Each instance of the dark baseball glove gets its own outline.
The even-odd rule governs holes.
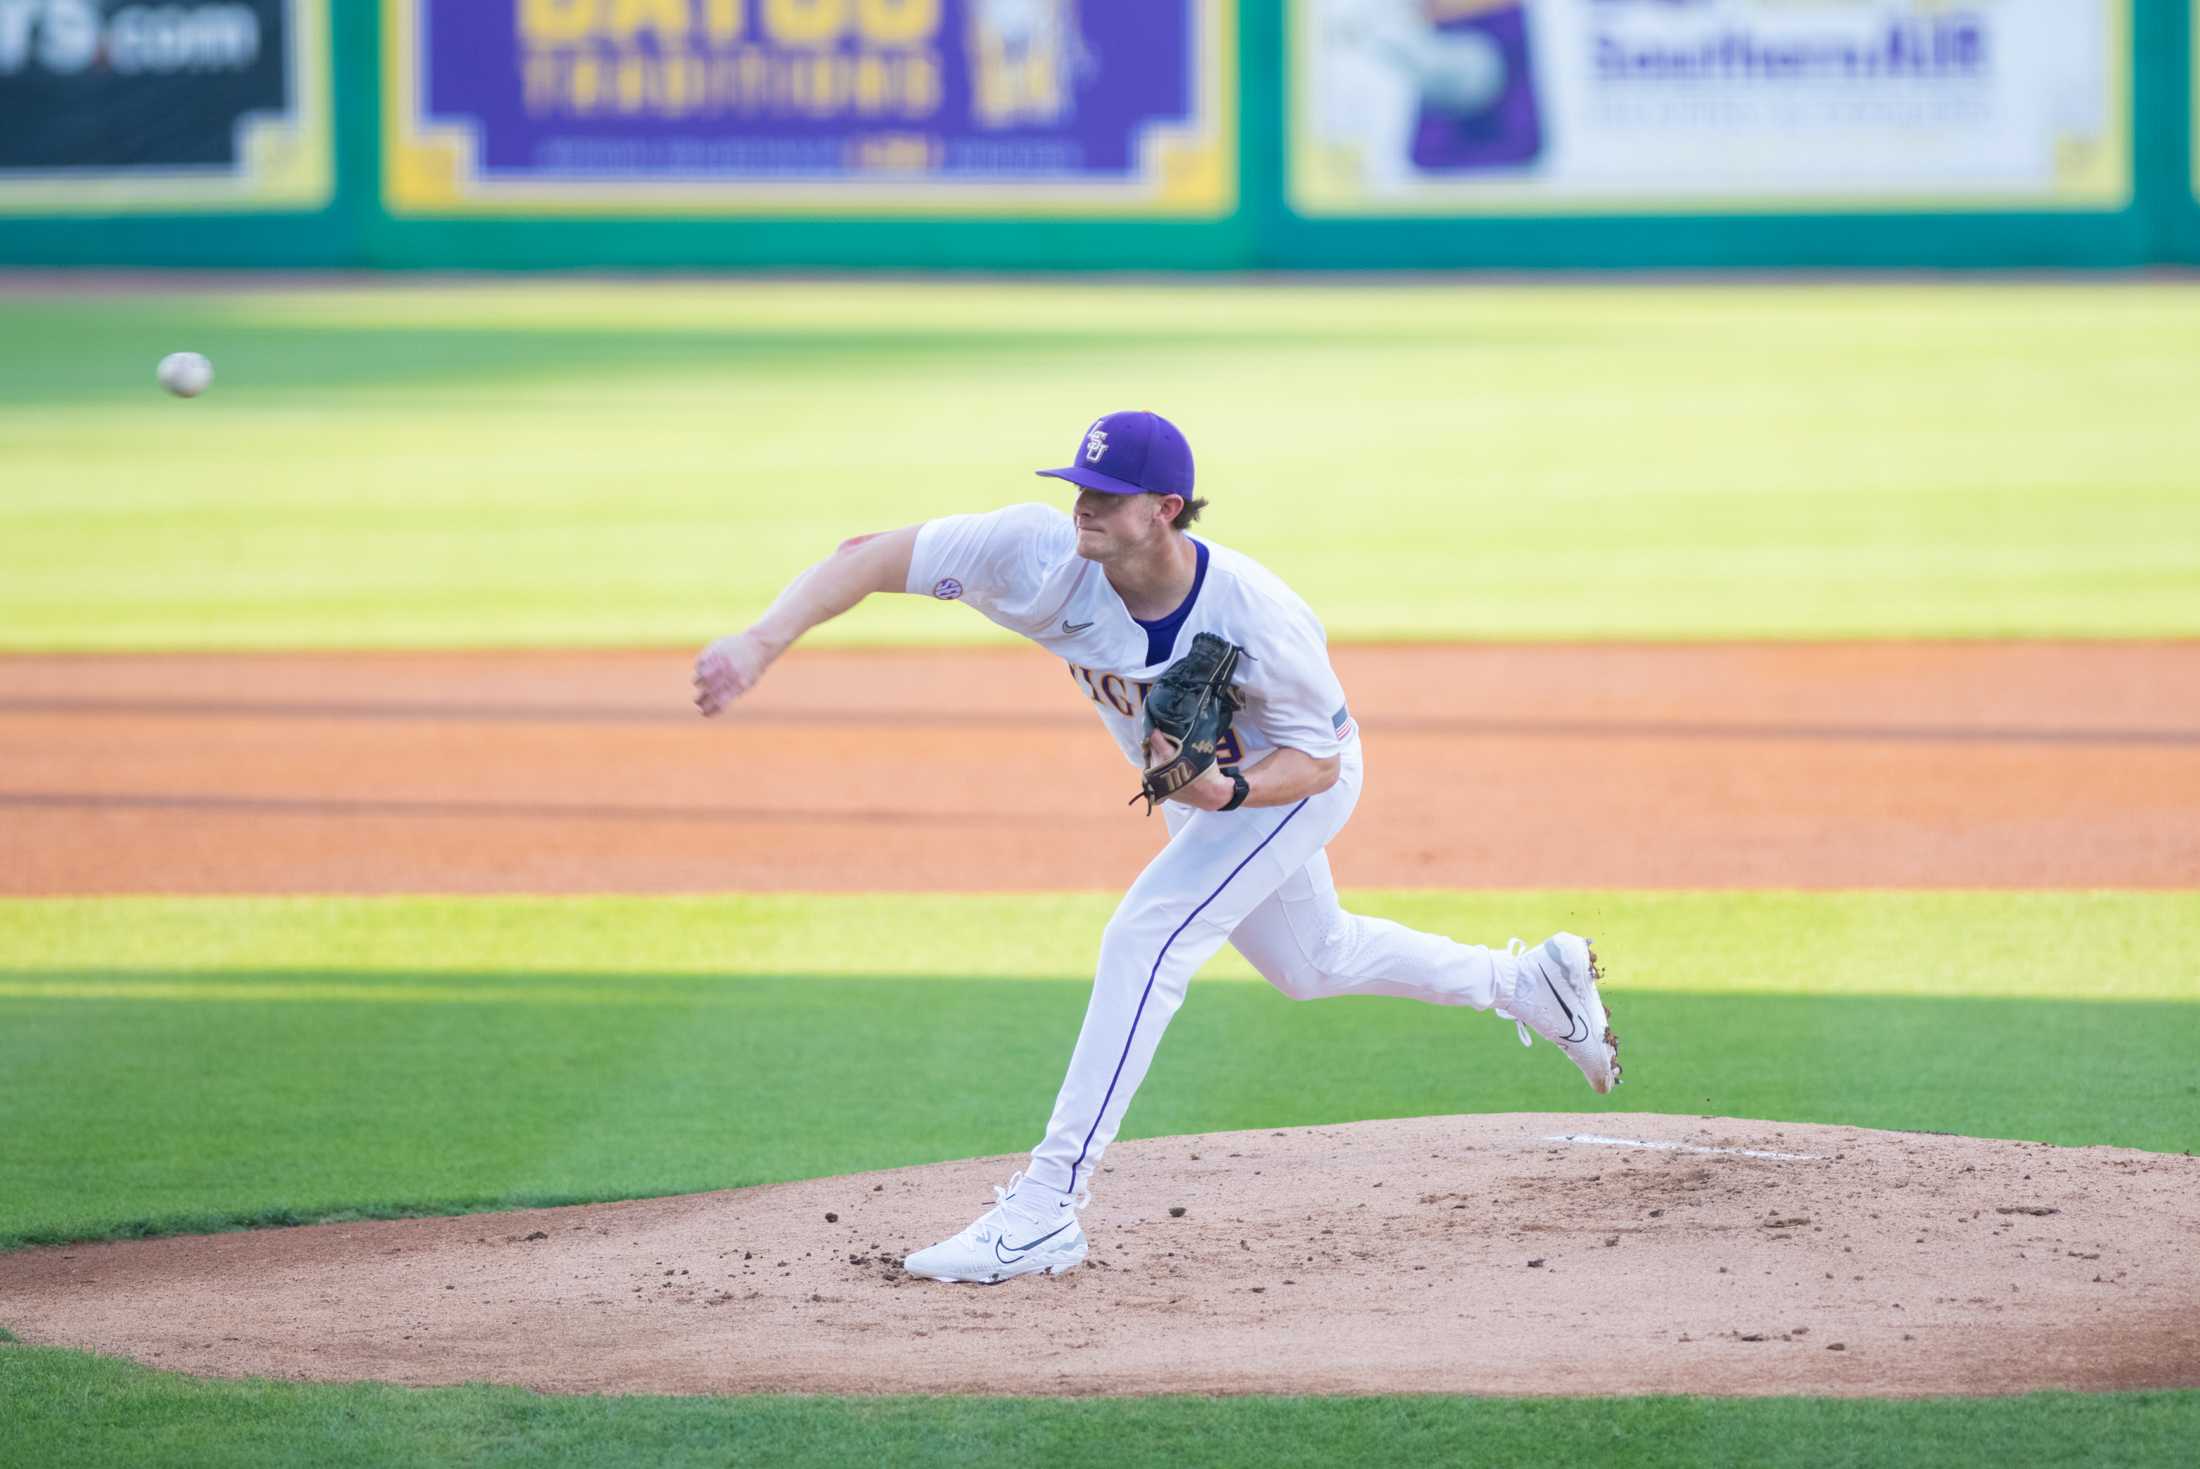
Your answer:
[[[1217,635],[1197,633],[1188,652],[1169,667],[1149,693],[1144,706],[1144,747],[1150,764],[1152,756],[1151,736],[1157,731],[1175,742],[1174,756],[1143,773],[1141,790],[1131,801],[1145,800],[1149,816],[1156,805],[1194,781],[1215,764],[1218,739],[1228,730],[1242,703],[1230,680],[1242,650]]]

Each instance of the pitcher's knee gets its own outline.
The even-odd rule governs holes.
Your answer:
[[[1263,966],[1264,976],[1282,993],[1293,1000],[1313,1000],[1334,992],[1339,986],[1344,965],[1353,947],[1350,931],[1340,926],[1329,929],[1309,944],[1303,944],[1296,955],[1272,968]]]
[[[1320,998],[1325,991],[1324,982],[1326,978],[1320,971],[1310,968],[1293,968],[1279,973],[1269,973],[1265,976],[1276,989],[1288,998],[1297,1001],[1306,1001]]]

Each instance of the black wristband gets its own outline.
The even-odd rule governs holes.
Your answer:
[[[1230,777],[1235,787],[1234,795],[1229,802],[1218,810],[1224,812],[1234,811],[1244,804],[1250,793],[1250,786],[1248,780],[1237,768],[1225,768],[1224,773]]]

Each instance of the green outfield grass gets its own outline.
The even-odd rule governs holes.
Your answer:
[[[2127,1466],[2181,1463],[2200,1427],[2200,1392],[1918,1401],[1466,1398],[850,1399],[778,1396],[717,1399],[557,1398],[486,1387],[414,1391],[376,1385],[328,1386],[200,1381],[71,1352],[0,1346],[0,1401],[14,1408],[0,1463],[114,1469],[173,1464],[364,1466],[402,1464],[654,1466],[748,1464],[783,1466],[1042,1464],[1070,1469],[1164,1462],[1271,1469],[1384,1462],[1401,1465],[1627,1464],[1632,1469],[1702,1469],[1709,1464],[1805,1469],[1910,1469],[1919,1465]]]
[[[439,976],[470,977],[448,997],[584,998],[579,988],[529,989],[526,976],[578,971],[612,978],[618,1003],[643,1002],[632,976],[922,975],[959,978],[1086,978],[1116,894],[876,893],[867,895],[747,894],[716,896],[89,898],[0,899],[0,997],[97,994],[94,971],[154,969],[187,975],[188,998],[210,998],[225,976],[250,981],[249,995],[269,997],[264,971],[306,972],[331,965],[390,975],[404,998],[421,998]],[[2200,1000],[2200,965],[2188,951],[2200,936],[2200,892],[1697,891],[1453,892],[1418,890],[1349,893],[1354,908],[1482,944],[1569,928],[1600,940],[1612,983],[1624,991],[1990,998]],[[1253,979],[1252,968],[1225,946],[1201,977]],[[502,990],[477,983],[485,972],[513,977]]]
[[[1086,972],[1112,899],[1100,897],[22,900],[0,904],[0,1077],[0,1245],[679,1193],[1026,1149],[1044,1119],[1085,1006]],[[1845,1123],[2183,1151],[2200,1142],[2198,894],[1430,894],[1354,895],[1361,908],[1478,939],[1575,927],[1599,939],[1631,1078],[1611,1102],[1596,1100],[1552,1049],[1519,1050],[1509,1026],[1474,1013],[1382,999],[1293,1004],[1245,974],[1234,955],[1196,985],[1129,1117],[1125,1137],[1456,1112],[1623,1109]]]
[[[1198,451],[1212,534],[1270,561],[1345,638],[2111,636],[2199,634],[2200,285],[1944,284],[1732,286],[733,284],[685,281],[0,297],[0,649],[690,644],[747,619],[791,573],[851,532],[1059,493],[1028,470],[1063,461],[1089,418],[1119,406],[1152,406],[1182,422]],[[967,611],[889,599],[826,634],[870,642],[981,639],[986,627]],[[179,346],[212,354],[220,379],[203,400],[168,401],[151,384],[153,362]]]

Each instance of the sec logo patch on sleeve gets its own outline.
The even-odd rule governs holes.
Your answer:
[[[932,596],[942,600],[959,600],[964,594],[963,584],[956,578],[943,578],[936,582],[932,590]]]

